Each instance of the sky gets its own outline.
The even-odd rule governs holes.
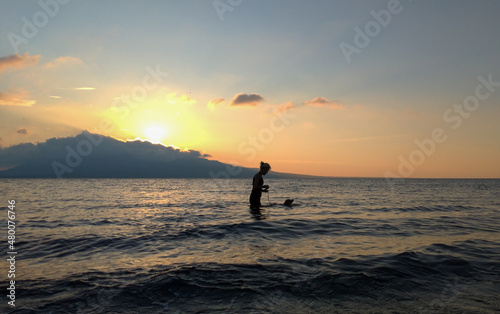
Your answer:
[[[38,1],[0,1],[0,145],[4,148],[21,143],[43,142],[49,138],[75,136],[85,130],[123,140],[143,139],[186,150],[197,150],[219,161],[247,167],[258,167],[261,160],[270,163],[273,171],[329,176],[358,177],[500,178],[500,42],[498,38],[500,1],[441,1],[393,0],[348,1],[244,0],[186,1],[114,1],[42,0]]]

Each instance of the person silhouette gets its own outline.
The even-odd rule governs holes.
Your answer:
[[[264,181],[262,176],[267,174],[270,171],[271,167],[268,163],[265,163],[261,161],[260,166],[260,171],[254,175],[253,180],[252,186],[252,190],[250,196],[250,208],[255,210],[260,208],[262,206],[260,200],[263,192],[268,192],[269,187],[268,185],[264,185]]]

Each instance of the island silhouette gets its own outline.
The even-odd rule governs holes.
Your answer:
[[[235,178],[251,178],[257,169],[251,168],[239,167],[213,160],[208,160],[211,156],[196,150],[181,150],[177,148],[140,140],[128,141],[121,141],[113,138],[84,131],[74,137],[52,138],[40,143],[24,143],[0,149],[0,178],[212,178],[216,179]],[[273,173],[273,178],[303,176],[293,174],[281,173]]]

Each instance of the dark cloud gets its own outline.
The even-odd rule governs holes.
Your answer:
[[[35,154],[35,145],[30,143],[23,143],[25,144],[20,144],[6,148],[0,149],[0,169],[7,169],[28,162],[31,157]]]
[[[15,132],[18,134],[23,135],[29,135],[30,133],[27,129],[23,128],[19,129]]]
[[[0,58],[0,73],[6,69],[10,67],[16,68],[19,69],[36,64],[39,60],[40,59],[40,55],[29,56],[29,54],[27,53],[23,55],[15,54]]]
[[[323,97],[317,97],[309,101],[307,101],[303,104],[310,106],[327,107],[335,109],[343,109],[344,107],[340,104]]]
[[[210,100],[207,106],[211,109],[215,109],[215,107],[224,103],[225,103],[226,100],[223,98],[217,98]]]
[[[216,161],[205,159],[212,156],[196,150],[189,150],[185,151],[172,147],[138,140],[134,141],[124,142],[111,138],[89,133],[85,131],[75,137],[57,138],[49,139],[45,142],[36,144],[27,143],[0,149],[0,169],[9,169],[0,173],[0,177],[57,177],[53,165],[57,162],[59,168],[69,167],[71,171],[64,171],[63,177],[202,177],[210,177],[210,172],[217,173],[226,169],[226,165]]]
[[[251,94],[247,94],[239,93],[234,96],[230,103],[230,106],[241,106],[245,105],[250,106],[255,106],[264,100],[264,99],[261,95],[253,93]]]

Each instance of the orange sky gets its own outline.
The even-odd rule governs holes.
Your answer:
[[[32,16],[41,8],[35,3],[23,6],[10,3],[0,14],[0,146],[5,147],[25,142],[42,142],[49,138],[71,136],[86,130],[111,136],[122,140],[143,139],[210,154],[212,159],[255,168],[262,160],[270,163],[275,171],[327,176],[396,177],[467,177],[500,178],[500,145],[498,140],[500,109],[500,71],[497,60],[500,51],[496,31],[499,21],[493,13],[497,3],[452,6],[455,11],[467,12],[468,23],[446,12],[444,4],[427,4],[402,10],[381,33],[370,38],[369,45],[347,58],[341,44],[356,45],[356,27],[360,29],[370,21],[370,11],[381,9],[376,2],[365,4],[337,3],[311,5],[311,10],[303,10],[294,1],[285,15],[274,4],[263,8],[261,3],[250,3],[239,7],[222,19],[208,2],[195,8],[179,3],[174,10],[161,7],[168,4],[155,4],[139,17],[132,6],[119,12],[103,10],[113,3],[103,3],[96,7],[86,3],[68,4],[29,40],[15,43],[11,34],[23,35],[23,16]],[[427,24],[423,26],[418,18],[427,13]],[[288,16],[296,16],[294,24]]]

